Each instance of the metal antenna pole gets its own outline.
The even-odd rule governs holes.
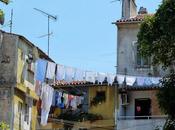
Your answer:
[[[48,35],[47,33],[48,39],[48,48],[47,53],[49,57],[49,52],[50,48],[49,50],[50,46],[50,33],[51,35],[50,30],[50,19],[52,19],[56,21],[57,19],[57,17],[49,14],[39,9],[35,8],[34,9],[39,12],[40,12],[45,15],[47,16],[48,20],[48,26],[47,24],[48,28]]]
[[[11,10],[11,14],[10,27],[10,33],[12,33],[12,29],[13,21],[13,9]]]
[[[49,19],[51,18],[48,16],[48,57],[49,55],[49,51],[50,45],[49,47],[50,42],[49,44],[50,40],[50,23],[49,25],[50,21]]]

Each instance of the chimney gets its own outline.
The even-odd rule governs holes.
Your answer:
[[[143,7],[140,7],[138,14],[148,14],[147,9]]]
[[[137,15],[137,6],[135,2],[135,0],[122,0],[122,18],[129,18]]]

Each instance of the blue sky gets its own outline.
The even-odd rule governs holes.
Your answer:
[[[6,24],[10,18],[10,11],[12,8],[14,12],[13,23],[13,32],[25,36],[29,40],[39,47],[45,52],[47,52],[47,37],[41,38],[37,38],[42,35],[47,34],[47,17],[32,8],[37,8],[49,13],[53,15],[57,15],[58,19],[56,22],[52,21],[50,23],[50,29],[53,33],[50,40],[50,57],[56,61],[57,63],[82,69],[95,71],[102,72],[108,72],[115,73],[116,55],[116,48],[117,30],[115,26],[110,24],[121,17],[121,3],[117,1],[111,3],[112,0],[43,0],[13,0],[13,2],[8,5],[0,4],[1,8],[5,11],[6,17]],[[162,0],[136,0],[137,7],[143,6],[147,8],[149,13],[154,13],[161,1]],[[9,32],[9,27],[5,25],[2,29]]]

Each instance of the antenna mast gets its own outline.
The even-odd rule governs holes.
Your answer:
[[[13,9],[11,9],[11,14],[10,27],[10,33],[12,33],[12,29],[13,21]]]
[[[48,35],[47,33],[48,39],[48,52],[47,53],[49,57],[49,52],[50,38],[50,34],[51,36],[50,31],[50,19],[54,20],[55,22],[57,19],[57,17],[47,13],[39,9],[35,8],[34,9],[39,12],[40,12],[45,15],[47,16],[48,20]]]

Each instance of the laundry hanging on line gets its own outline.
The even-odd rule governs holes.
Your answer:
[[[94,83],[97,81],[102,83],[106,80],[108,84],[113,84],[115,77],[117,77],[117,80],[119,84],[123,84],[125,80],[126,81],[126,85],[131,86],[135,85],[140,86],[145,86],[158,85],[160,82],[161,77],[149,77],[143,76],[145,77],[137,76],[133,76],[117,74],[104,73],[100,72],[88,71],[83,70],[67,66],[56,64],[52,62],[40,59],[38,60],[37,61],[37,65],[36,80],[39,80],[40,82],[44,82],[44,79],[48,78],[51,79],[55,78],[56,81],[62,81],[66,83],[70,83],[76,81],[90,82]],[[46,67],[47,65],[47,69]]]

